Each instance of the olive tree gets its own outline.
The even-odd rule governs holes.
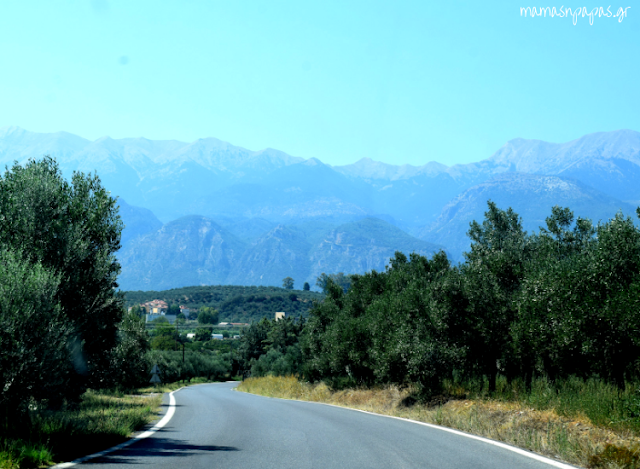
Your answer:
[[[287,277],[283,279],[283,288],[290,290],[292,290],[294,287],[294,279],[290,277]]]
[[[30,160],[23,166],[17,163],[0,178],[0,246],[23,253],[24,261],[33,265],[39,265],[60,279],[52,299],[59,304],[65,319],[65,327],[71,327],[73,332],[68,347],[72,351],[71,372],[67,385],[68,396],[82,393],[87,385],[101,387],[110,384],[110,352],[118,343],[118,326],[123,314],[123,298],[117,291],[116,277],[121,270],[114,253],[120,248],[120,234],[123,226],[119,216],[116,201],[102,185],[97,175],[75,172],[69,183],[63,178],[57,164],[52,158],[45,157],[41,160]]]
[[[515,299],[525,275],[527,262],[531,251],[530,240],[523,228],[521,218],[510,208],[505,211],[498,208],[495,203],[489,201],[484,221],[480,224],[475,221],[471,222],[468,234],[472,242],[470,251],[464,254],[467,262],[461,267],[464,280],[464,286],[467,305],[462,313],[466,316],[468,332],[464,337],[465,344],[468,348],[470,360],[466,363],[468,369],[480,375],[486,375],[489,380],[489,392],[494,391],[499,367],[509,375],[507,366],[513,345],[511,339],[511,329],[516,317]]]
[[[205,325],[209,324],[214,325],[219,322],[219,315],[217,310],[211,307],[204,306],[199,309],[199,313],[197,317],[198,323]]]
[[[126,388],[130,388],[144,384],[148,381],[149,364],[146,355],[150,348],[149,337],[145,325],[145,319],[132,310],[132,312],[126,314],[119,325],[119,338],[117,346],[112,350],[110,371],[115,382],[120,386]]]
[[[68,341],[74,331],[72,326],[67,320],[56,297],[60,276],[46,269],[40,262],[31,263],[23,259],[21,253],[0,248],[0,430],[13,430],[17,424],[27,425],[26,411],[29,403],[37,403],[47,399],[56,399],[64,395],[67,380],[70,370],[69,363],[72,358],[72,351],[68,346]]]

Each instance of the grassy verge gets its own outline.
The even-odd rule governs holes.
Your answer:
[[[622,392],[596,381],[569,381],[554,389],[542,380],[529,391],[505,386],[492,396],[448,384],[447,397],[428,403],[422,403],[414,399],[415,389],[390,386],[373,389],[350,389],[334,391],[323,383],[313,384],[301,382],[293,377],[248,378],[238,386],[237,390],[268,396],[322,402],[441,425],[505,442],[583,467],[615,469],[626,468],[640,468],[640,439],[638,435],[638,418],[619,419],[621,415],[634,416],[635,388]]]
[[[163,393],[176,390],[186,385],[210,382],[205,379],[192,379],[190,383],[182,382],[164,384],[160,386],[143,388],[127,393],[116,391],[99,391],[89,390],[83,395],[79,404],[75,406],[67,406],[58,411],[33,410],[30,415],[32,423],[30,437],[22,439],[0,439],[0,469],[37,468],[64,461],[69,461],[85,455],[100,451],[125,441],[135,432],[158,417]]]
[[[0,468],[5,469],[42,467],[56,462],[72,460],[83,455],[102,450],[124,441],[135,431],[153,420],[157,415],[162,398],[162,393],[144,394],[125,394],[120,392],[88,390],[76,406],[66,406],[57,411],[33,410],[30,415],[32,423],[29,438],[11,440],[5,439],[0,441]]]

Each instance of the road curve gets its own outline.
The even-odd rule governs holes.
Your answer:
[[[217,383],[187,387],[174,394],[176,402],[175,413],[167,425],[149,437],[103,456],[89,460],[74,467],[89,466],[93,469],[140,468],[250,468],[280,469],[285,468],[368,468],[507,469],[550,469],[551,465],[485,442],[406,421],[329,406],[297,401],[274,399],[233,391],[234,383]]]

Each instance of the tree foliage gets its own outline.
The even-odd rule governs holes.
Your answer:
[[[195,335],[195,339],[193,340],[203,342],[211,340],[212,334],[211,330],[208,328],[201,327],[196,329]]]
[[[0,178],[0,247],[22,253],[24,260],[34,265],[38,264],[60,278],[54,296],[73,330],[73,372],[67,382],[67,391],[83,392],[86,385],[101,386],[107,384],[110,354],[105,352],[113,349],[117,345],[118,327],[123,311],[123,300],[116,290],[116,277],[121,269],[114,255],[120,245],[121,221],[118,215],[116,202],[102,186],[97,176],[74,173],[70,183],[63,178],[57,165],[53,159],[46,157],[40,161],[30,160],[23,166],[16,164]]]
[[[520,218],[511,208],[506,211],[498,209],[494,202],[489,201],[483,224],[472,222],[468,234],[471,240],[471,251],[465,254],[466,263],[461,266],[466,304],[466,308],[464,312],[469,330],[465,337],[469,358],[466,365],[489,377],[489,391],[495,390],[495,382],[499,367],[507,373],[511,327],[517,315],[514,298],[524,277],[530,251],[529,239],[523,230]]]
[[[323,379],[343,375],[355,384],[416,382],[425,388],[431,388],[448,363],[456,360],[455,347],[446,343],[447,328],[442,318],[449,312],[444,308],[433,308],[435,297],[442,296],[442,285],[451,269],[445,253],[436,254],[431,261],[414,253],[408,258],[398,251],[385,272],[372,271],[364,275],[351,277],[351,288],[345,293],[342,287],[329,278],[325,287],[328,296],[313,311],[303,338],[303,352],[306,358],[306,372],[311,379]]]
[[[250,323],[261,319],[266,316],[272,316],[274,311],[284,311],[296,317],[300,315],[306,318],[314,300],[318,300],[323,297],[323,293],[300,290],[292,291],[277,287],[254,286],[209,285],[179,288],[163,291],[134,291],[124,292],[127,306],[137,305],[155,299],[162,299],[169,304],[174,303],[182,304],[191,308],[189,319],[197,319],[197,312],[193,318],[194,310],[206,306],[211,307],[219,311],[219,320],[226,322],[241,322]],[[293,292],[295,300],[290,299]]]
[[[65,396],[67,380],[72,370],[70,366],[74,351],[67,345],[75,330],[67,320],[56,296],[60,280],[59,276],[46,269],[38,262],[32,263],[24,259],[20,254],[2,249],[0,253],[0,426],[15,425],[25,420],[24,414],[29,402],[53,399],[60,400]]]
[[[527,234],[519,217],[512,209],[502,210],[490,201],[482,223],[472,222],[468,234],[472,243],[464,263],[452,267],[443,251],[428,259],[413,253],[408,257],[398,251],[383,273],[374,271],[349,277],[350,284],[346,289],[338,276],[321,275],[317,282],[327,296],[314,305],[299,342],[302,355],[302,372],[307,379],[359,385],[415,382],[426,395],[441,392],[442,379],[485,378],[490,392],[494,390],[497,374],[530,382],[538,374],[554,379],[572,376],[599,377],[624,387],[625,380],[638,379],[640,355],[640,232],[631,219],[619,215],[594,227],[589,220],[578,218],[567,208],[553,207],[544,227],[537,233]],[[279,357],[267,348],[269,329],[267,322],[250,329],[244,360],[265,366],[251,369],[260,373],[281,371],[276,364]]]
[[[316,285],[326,294],[328,291],[329,282],[332,282],[337,285],[341,287],[345,293],[350,288],[352,276],[346,275],[342,272],[334,274],[330,274],[322,273],[316,280]]]
[[[299,339],[306,322],[301,318],[295,319],[287,317],[278,321],[265,319],[253,324],[245,331],[241,337],[237,353],[239,369],[245,373],[250,372],[251,376],[282,375],[300,374],[302,365],[302,355],[300,350]]]
[[[118,330],[119,338],[118,343],[111,353],[111,366],[109,367],[110,379],[120,387],[127,388],[131,388],[137,386],[142,378],[146,377],[149,369],[148,361],[145,354],[150,350],[150,343],[148,334],[145,327],[145,319],[132,311],[124,316]]]
[[[146,357],[149,366],[158,365],[160,370],[160,376],[163,382],[175,382],[179,380],[190,380],[196,377],[205,377],[211,380],[221,380],[228,376],[229,371],[231,367],[231,356],[229,353],[223,354],[219,354],[206,350],[202,350],[198,352],[187,350],[184,356],[184,362],[182,351],[169,351],[153,350]],[[148,382],[150,378],[146,377],[145,381]]]
[[[287,277],[283,279],[283,288],[287,290],[293,290],[294,286],[294,279],[290,277]]]
[[[151,357],[149,348],[174,350],[181,346],[178,331],[163,317],[157,324],[150,341],[146,328],[143,311],[137,306],[125,315],[123,297],[117,290],[117,275],[121,269],[114,255],[120,246],[121,222],[115,200],[102,186],[97,175],[77,173],[67,183],[53,159],[46,157],[40,161],[30,160],[23,166],[16,164],[0,177],[0,435],[28,436],[30,419],[27,410],[32,406],[58,407],[79,397],[89,387],[130,387],[148,383],[151,358],[161,358],[167,366],[166,375],[174,378],[175,358],[156,351]],[[180,368],[179,377],[203,376],[219,377],[228,373],[231,365],[230,346],[226,352],[207,350],[191,355]],[[203,307],[205,323],[217,324],[217,310]],[[170,312],[179,313],[178,303],[172,302]]]
[[[218,323],[218,311],[213,308],[209,307],[202,307],[199,311],[197,319],[198,323],[203,325],[207,324],[208,325],[213,325]]]
[[[150,348],[154,350],[177,350],[179,347],[179,342],[180,336],[176,327],[170,323],[165,316],[161,316],[150,322],[155,326],[151,332]]]

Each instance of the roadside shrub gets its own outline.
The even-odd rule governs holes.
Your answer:
[[[146,375],[148,371],[148,361],[145,356],[150,347],[148,335],[145,329],[145,320],[134,313],[131,313],[126,315],[119,328],[119,339],[118,344],[112,352],[111,364],[110,368],[109,377],[112,385],[127,389],[146,384]]]
[[[231,368],[231,360],[229,354],[217,355],[209,352],[205,350],[198,352],[186,350],[184,354],[184,363],[182,351],[165,351],[153,350],[147,354],[147,358],[149,369],[156,363],[159,367],[161,371],[160,377],[164,382],[173,382],[183,380],[190,380],[197,377],[204,377],[210,380],[220,380],[224,379],[229,375]]]
[[[637,451],[633,451],[627,448],[615,446],[617,445],[608,444],[603,451],[591,457],[589,467],[592,468],[604,468],[609,467],[613,464],[617,467],[628,469],[635,469],[640,467],[640,456]]]
[[[257,360],[253,360],[251,370],[251,377],[261,377],[270,375],[277,376],[287,376],[300,374],[302,366],[302,357],[299,345],[295,344],[286,348],[284,353],[279,350],[271,349]]]

